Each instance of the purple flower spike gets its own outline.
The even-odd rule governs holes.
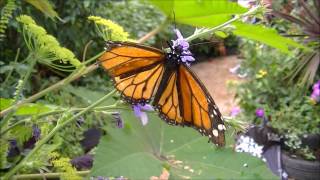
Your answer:
[[[259,118],[263,118],[265,114],[265,113],[263,108],[260,108],[256,109],[256,116]]]
[[[240,107],[236,106],[237,107],[233,107],[231,110],[230,116],[232,117],[236,117],[241,111]]]
[[[148,122],[148,117],[145,111],[152,111],[154,110],[152,106],[147,104],[143,105],[139,104],[135,105],[134,104],[133,109],[136,117],[137,117],[141,120],[142,124],[142,125],[146,125]]]
[[[181,33],[178,29],[173,30],[175,31],[177,38],[177,40],[172,40],[175,53],[180,55],[181,59],[181,61],[189,66],[191,62],[195,61],[195,60],[192,55],[192,54],[189,50],[189,44],[183,37]]]

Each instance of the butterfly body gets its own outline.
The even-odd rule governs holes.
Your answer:
[[[99,59],[101,64],[113,79],[115,87],[121,94],[124,100],[133,105],[140,104],[144,104],[152,102],[152,104],[159,113],[160,118],[172,125],[189,126],[194,128],[203,135],[208,136],[211,141],[219,146],[223,146],[225,142],[224,137],[225,128],[221,114],[209,93],[196,75],[192,71],[184,60],[184,56],[190,56],[183,54],[183,47],[169,45],[170,49],[169,52],[146,46],[128,42],[111,42],[107,42],[107,50]]]

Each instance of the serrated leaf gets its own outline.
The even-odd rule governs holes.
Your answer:
[[[35,115],[37,114],[49,112],[55,110],[59,108],[61,109],[61,107],[56,106],[52,105],[48,105],[40,103],[28,103],[21,106],[16,110],[15,115],[21,116],[24,115]],[[1,111],[7,108],[12,104],[13,100],[13,99],[0,98],[0,109]]]
[[[165,1],[161,1],[151,0],[151,2],[164,12],[168,16],[173,17],[173,13],[174,11],[176,21],[181,23],[188,24],[193,26],[206,27],[212,27],[220,24],[226,21],[231,19],[232,15],[236,14],[240,14],[245,12],[248,10],[245,8],[240,6],[236,3],[230,2],[226,0],[204,0],[202,1],[196,0],[180,1],[182,0]]]
[[[278,34],[278,32],[274,29],[270,28],[260,25],[255,25],[247,24],[240,22],[236,22],[232,24],[236,26],[236,29],[232,32],[235,34],[242,37],[261,42],[270,46],[278,49],[283,52],[288,53],[290,52],[288,47],[293,47],[305,49],[307,50],[308,48],[292,40],[293,39],[286,38]]]
[[[125,128],[121,129],[117,129],[109,127],[106,135],[101,139],[97,149],[92,170],[90,176],[94,177],[98,176],[111,177],[123,176],[130,179],[150,179],[151,176],[159,176],[165,166],[169,171],[171,179],[181,179],[185,178],[198,179],[276,179],[261,160],[242,153],[235,153],[229,145],[225,148],[217,148],[208,142],[208,138],[202,136],[192,128],[173,127],[166,124],[154,115],[146,126],[142,126],[140,121],[134,118],[134,115],[130,112],[122,112],[121,115],[125,122]],[[249,167],[243,167],[245,163]]]

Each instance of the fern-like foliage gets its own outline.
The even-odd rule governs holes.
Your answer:
[[[5,32],[7,28],[9,20],[12,18],[12,15],[15,9],[16,9],[16,5],[15,0],[7,0],[7,2],[5,6],[3,8],[1,12],[0,27],[0,42],[4,40],[5,36],[6,38]]]
[[[22,16],[17,17],[17,21],[21,23],[22,27],[22,31],[24,38],[26,44],[29,50],[39,57],[36,59],[41,63],[49,66],[59,70],[66,71],[73,66],[75,67],[79,67],[81,63],[69,49],[60,46],[60,44],[54,36],[47,34],[47,31],[42,27],[36,24],[36,23],[30,16],[24,15],[20,15]],[[70,63],[72,66],[63,65],[55,63],[58,61],[65,64]]]

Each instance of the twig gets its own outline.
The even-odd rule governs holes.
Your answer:
[[[21,179],[35,179],[52,178],[57,178],[57,179],[64,173],[43,173],[39,174],[24,174],[12,176],[14,177],[12,178],[16,180]],[[86,176],[91,172],[89,171],[77,171],[76,174],[80,176]]]

